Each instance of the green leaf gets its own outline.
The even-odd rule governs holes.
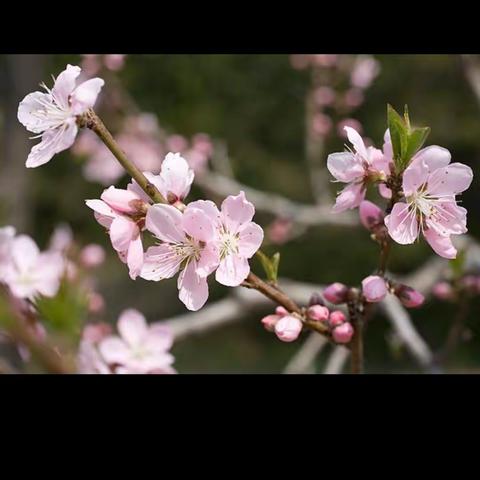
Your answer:
[[[398,171],[403,171],[403,158],[404,158],[408,143],[408,133],[405,121],[395,110],[389,103],[387,106],[387,121],[391,139],[394,161]]]
[[[256,253],[259,259],[266,274],[267,280],[270,282],[276,283],[278,276],[278,271],[280,259],[280,253],[278,252],[276,253],[270,258],[266,255],[259,249]]]
[[[421,128],[415,128],[410,132],[408,140],[408,144],[406,153],[406,157],[409,161],[415,154],[423,145],[430,132],[430,127],[423,127]]]

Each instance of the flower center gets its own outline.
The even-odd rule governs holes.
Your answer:
[[[221,259],[225,258],[228,254],[234,253],[238,253],[238,249],[239,235],[237,234],[233,234],[230,232],[225,231],[221,232],[220,249],[220,257]]]

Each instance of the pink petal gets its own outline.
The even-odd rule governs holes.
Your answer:
[[[236,196],[229,195],[223,202],[221,208],[221,213],[223,224],[226,226],[227,230],[234,234],[240,230],[242,226],[251,221],[254,215],[255,211],[253,204],[246,200],[245,193],[242,191]]]
[[[127,264],[129,268],[129,273],[130,277],[134,280],[141,272],[143,264],[144,256],[142,240],[140,233],[135,239],[131,241],[128,248],[127,257]]]
[[[127,345],[122,339],[117,336],[111,336],[106,338],[101,341],[98,347],[100,353],[104,360],[109,364],[121,364],[126,363],[130,360],[131,356],[131,352]]]
[[[114,249],[119,252],[127,251],[129,247],[131,241],[139,234],[139,230],[136,224],[132,221],[124,217],[116,217],[113,221],[110,227],[110,238]]]
[[[182,213],[173,206],[161,204],[155,204],[149,208],[146,217],[146,228],[151,232],[159,239],[168,243],[183,243],[185,240],[185,234],[182,228]]]
[[[12,260],[20,272],[24,272],[29,270],[35,266],[40,253],[38,247],[31,237],[24,235],[19,235],[12,241],[11,252]]]
[[[168,351],[172,346],[174,338],[171,328],[161,322],[155,322],[150,324],[150,328],[147,336],[144,341],[144,345],[150,350],[159,352],[164,351]]]
[[[69,97],[75,88],[76,82],[77,77],[80,75],[81,71],[80,67],[68,64],[65,70],[61,72],[58,76],[52,89],[52,94],[57,104],[66,109],[69,107]]]
[[[438,234],[435,230],[431,229],[426,229],[424,232],[425,239],[436,253],[443,258],[452,259],[456,258],[457,251],[453,245],[449,236],[442,236]]]
[[[257,224],[253,222],[250,222],[241,229],[239,233],[238,252],[240,256],[247,258],[251,258],[256,252],[260,247],[263,241],[264,235],[263,229]]]
[[[454,163],[436,170],[428,177],[428,194],[435,196],[456,195],[468,189],[473,179],[473,173],[471,168],[461,163]]]
[[[194,264],[192,260],[180,274],[178,279],[179,299],[185,304],[186,308],[192,311],[197,311],[204,305],[208,298],[208,285],[206,279],[201,277],[196,274]]]
[[[391,159],[384,155],[382,151],[373,147],[368,147],[368,153],[370,161],[371,169],[377,172],[382,173],[386,175],[390,174],[390,167]]]
[[[220,260],[219,247],[214,243],[209,243],[201,250],[200,257],[197,263],[196,273],[201,277],[206,277],[209,275],[218,267]]]
[[[389,129],[388,128],[385,132],[384,137],[383,152],[385,157],[391,160],[393,159],[393,151]]]
[[[383,198],[390,199],[392,195],[392,193],[391,189],[387,187],[384,183],[380,183],[378,186],[379,193]]]
[[[39,255],[35,268],[39,281],[36,288],[40,294],[49,297],[55,296],[58,291],[60,285],[60,281],[66,267],[63,255],[57,252],[44,252]]]
[[[327,167],[332,176],[342,182],[348,183],[358,178],[363,177],[364,173],[364,168],[359,157],[349,152],[342,152],[338,153],[334,153],[329,155],[327,159]]]
[[[59,127],[51,130],[48,130],[43,133],[41,142],[32,147],[31,151],[27,159],[26,164],[26,168],[34,168],[42,165],[46,163],[56,154],[71,147],[74,142],[78,129],[74,119],[72,118]]]
[[[368,159],[367,151],[363,140],[359,133],[353,128],[345,125],[344,130],[346,131],[348,139],[352,144],[357,153],[364,159]]]
[[[214,238],[216,231],[215,226],[209,216],[204,213],[204,211],[193,207],[189,204],[183,214],[182,224],[184,232],[193,238],[205,242],[209,242]]]
[[[336,202],[332,210],[335,213],[339,213],[349,209],[357,208],[363,200],[365,196],[365,189],[362,183],[353,183],[348,185],[340,192],[336,199]]]
[[[418,236],[418,223],[414,211],[410,212],[408,205],[402,202],[397,202],[389,215],[385,217],[384,222],[387,227],[389,235],[399,244],[410,244],[414,242]]]
[[[417,161],[411,163],[405,170],[403,174],[403,190],[405,195],[408,196],[419,190],[422,185],[427,181],[429,168],[426,163],[422,161]]]
[[[220,212],[214,202],[207,200],[197,200],[188,204],[188,207],[202,210],[211,220],[216,226],[220,226],[221,222],[221,216]]]
[[[449,200],[448,198],[435,202],[434,206],[435,210],[435,214],[428,217],[426,222],[428,226],[436,230],[440,235],[445,236],[453,234],[462,234],[467,232],[466,222],[467,210],[464,208],[457,205],[453,199]]]
[[[27,95],[19,104],[17,115],[18,120],[30,131],[34,133],[40,133],[58,125],[58,121],[54,121],[47,116],[41,115],[40,116],[35,113],[45,111],[44,103],[52,104],[52,98],[49,94],[41,92],[34,92]]]
[[[138,311],[134,309],[127,309],[121,313],[117,324],[117,328],[123,340],[131,347],[135,347],[139,345],[147,335],[148,331],[148,326],[144,316]]]
[[[427,167],[429,173],[431,173],[437,169],[447,166],[451,160],[451,156],[450,152],[446,149],[439,146],[433,145],[422,149],[415,154],[412,160],[411,164],[420,163],[424,163]]]
[[[114,186],[111,186],[103,192],[100,198],[109,206],[118,212],[127,213],[133,213],[138,210],[130,205],[132,201],[140,200],[140,197],[133,192],[128,190],[115,188]]]
[[[97,213],[98,213],[103,216],[111,217],[112,219],[118,217],[119,215],[108,205],[103,201],[101,200],[96,199],[92,199],[90,200],[86,200],[86,205]]]
[[[168,244],[162,244],[157,246],[149,247],[145,253],[144,260],[140,276],[145,280],[158,281],[167,278],[171,278],[177,273],[184,258],[184,257],[178,254],[174,247]]]
[[[105,83],[103,79],[97,78],[93,78],[82,83],[72,92],[70,99],[73,112],[76,116],[82,114],[94,105],[101,89]]]
[[[218,268],[216,271],[216,280],[223,285],[235,287],[240,285],[247,277],[250,271],[248,259],[235,255],[230,254],[221,260]]]
[[[169,192],[175,194],[182,201],[188,194],[194,178],[194,172],[189,166],[187,161],[178,153],[168,153],[162,163],[160,175],[163,181],[162,193],[166,198]]]

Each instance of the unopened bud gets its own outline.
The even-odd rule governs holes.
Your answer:
[[[360,203],[359,210],[360,219],[362,224],[367,230],[372,231],[378,226],[383,224],[384,215],[381,209],[377,205],[367,200],[365,200]]]
[[[354,331],[352,325],[348,322],[346,322],[341,325],[334,328],[332,334],[333,338],[336,343],[345,344],[351,341]]]
[[[271,314],[266,316],[262,318],[261,322],[266,330],[272,332],[275,330],[275,326],[278,321],[279,321],[281,317],[279,315],[275,315]]]
[[[331,312],[329,322],[331,327],[334,328],[339,326],[346,322],[346,318],[345,314],[341,311],[338,310],[336,311]]]
[[[408,308],[415,308],[420,306],[424,303],[425,297],[421,293],[414,289],[408,286],[402,284],[398,284],[400,285],[395,286],[394,292],[404,306]]]
[[[387,292],[387,287],[385,281],[381,276],[372,275],[365,278],[362,282],[362,292],[365,298],[368,302],[373,303],[380,302],[386,296]]]
[[[309,307],[307,311],[307,314],[309,318],[315,321],[325,322],[328,320],[330,313],[327,307],[317,304]]]
[[[322,297],[318,292],[317,294],[316,292],[312,294],[309,301],[309,306],[316,305],[324,305],[324,302]]]
[[[445,281],[441,281],[434,285],[432,292],[434,296],[441,300],[448,300],[452,299],[454,295],[454,291],[453,288],[449,282]]]
[[[283,317],[276,323],[275,328],[275,333],[279,339],[285,342],[291,342],[297,339],[302,329],[302,322],[296,317],[289,315]]]
[[[330,285],[324,289],[323,294],[324,298],[329,302],[333,304],[338,304],[345,303],[348,299],[348,292],[349,290],[347,286],[341,283],[336,282]]]

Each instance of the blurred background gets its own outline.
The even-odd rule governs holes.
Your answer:
[[[25,161],[34,142],[15,116],[21,98],[64,69],[67,63],[81,65],[86,73],[107,80],[95,109],[115,136],[123,137],[125,151],[135,142],[127,137],[134,131],[148,140],[133,153],[158,171],[163,154],[176,146],[187,155],[198,175],[188,201],[207,196],[219,202],[237,183],[308,206],[316,205],[328,213],[338,186],[331,183],[325,168],[327,154],[344,149],[343,125],[354,125],[376,146],[381,149],[386,125],[386,103],[390,103],[400,111],[408,103],[412,124],[432,127],[426,144],[438,144],[450,150],[454,161],[465,163],[478,172],[480,157],[480,104],[475,92],[478,78],[476,58],[451,55],[156,55],[103,56],[59,55],[4,55],[0,57],[0,225],[14,225],[20,233],[28,233],[45,249],[58,224],[68,224],[78,245],[97,243],[104,247],[108,257],[97,274],[97,291],[103,296],[105,307],[93,313],[82,309],[82,316],[114,323],[123,308],[137,308],[152,322],[188,314],[178,297],[175,280],[157,283],[130,279],[126,268],[113,251],[107,236],[84,203],[84,199],[97,198],[110,183],[124,188],[129,180],[113,169],[98,175],[105,153],[98,153],[92,139],[80,137],[75,148],[57,155],[43,168],[25,169]],[[281,252],[280,277],[318,285],[336,281],[356,285],[374,270],[378,261],[378,248],[361,226],[355,226],[355,213],[337,224],[297,221],[295,211],[268,200],[264,208],[258,208],[255,219],[266,231],[265,253]],[[282,373],[308,335],[289,345],[263,329],[259,319],[274,309],[263,302],[252,309],[239,310],[234,319],[227,324],[179,337],[172,348],[176,369],[182,373]],[[368,373],[421,372],[420,368],[392,330],[392,324],[378,311],[367,327],[364,367]],[[458,306],[453,303],[429,298],[422,309],[410,311],[411,321],[434,352],[443,345]],[[480,341],[479,302],[473,297],[460,344],[445,366],[445,372],[480,372]],[[424,241],[408,247],[394,246],[389,269],[398,274],[407,274],[421,267],[434,254]],[[467,208],[469,232],[474,238],[480,235],[479,177],[475,177],[471,188],[463,196],[463,206]],[[232,290],[211,281],[209,305],[232,295]],[[323,372],[332,352],[330,346],[319,353],[309,371]],[[257,260],[252,260],[252,269],[259,275],[264,274]]]

